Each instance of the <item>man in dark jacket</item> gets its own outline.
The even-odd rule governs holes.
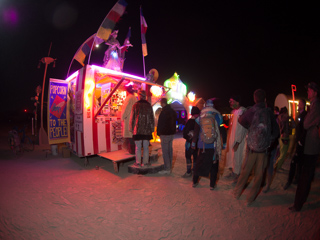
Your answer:
[[[153,110],[151,105],[146,99],[146,92],[143,90],[139,92],[139,101],[133,105],[130,120],[130,131],[132,132],[136,147],[135,150],[136,161],[135,166],[141,166],[141,150],[143,146],[143,165],[149,165],[149,142],[152,138],[152,132],[154,132],[154,119]]]
[[[159,117],[157,129],[157,133],[160,137],[161,141],[161,145],[164,163],[164,170],[160,171],[159,174],[170,174],[171,172],[173,153],[173,143],[174,135],[176,132],[176,127],[177,115],[175,111],[171,108],[171,106],[167,104],[167,100],[166,98],[162,98],[160,103],[162,107],[162,110]]]
[[[307,88],[308,98],[310,101],[310,110],[307,114],[304,120],[304,128],[306,131],[306,136],[305,140],[303,162],[301,174],[298,184],[295,196],[294,205],[288,208],[294,212],[300,211],[303,205],[306,201],[310,191],[311,185],[314,175],[317,161],[319,156],[320,148],[320,138],[319,134],[320,120],[320,101],[318,97],[319,91],[319,87],[315,82],[311,82],[305,87]]]
[[[254,97],[255,105],[247,110],[238,120],[243,127],[248,129],[248,151],[247,158],[244,164],[241,172],[236,186],[234,190],[234,198],[239,199],[243,189],[247,183],[247,181],[252,170],[254,167],[254,182],[250,192],[247,197],[247,206],[250,206],[255,199],[260,189],[263,177],[264,171],[267,165],[268,157],[268,153],[267,151],[271,144],[276,138],[278,136],[279,128],[275,118],[271,110],[268,108],[268,114],[265,114],[265,121],[271,123],[264,127],[269,134],[268,135],[269,142],[265,145],[261,147],[265,148],[260,150],[251,149],[251,146],[258,145],[261,143],[257,142],[253,142],[254,138],[250,139],[251,132],[255,132],[259,135],[260,131],[256,131],[256,129],[250,125],[254,126],[253,122],[256,118],[255,113],[259,111],[259,113],[266,109],[266,94],[264,90],[259,89],[254,92]],[[260,128],[260,124],[257,126]]]
[[[305,141],[306,131],[303,126],[304,122],[304,119],[307,113],[305,110],[306,105],[306,101],[302,98],[299,102],[298,107],[299,114],[296,120],[297,123],[296,128],[295,135],[296,133],[295,140],[296,148],[294,156],[291,161],[290,166],[289,174],[288,176],[288,180],[285,186],[284,185],[284,190],[286,190],[291,184],[296,173],[296,179],[298,183],[299,179],[299,178],[301,174],[303,153]]]

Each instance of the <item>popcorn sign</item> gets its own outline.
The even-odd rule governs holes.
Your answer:
[[[49,143],[52,144],[68,142],[70,141],[70,133],[68,109],[68,82],[61,80],[54,79],[50,79],[48,99],[48,133]]]

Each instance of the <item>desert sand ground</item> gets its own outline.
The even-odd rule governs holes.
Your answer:
[[[293,203],[296,185],[292,185],[284,192],[283,187],[286,181],[290,160],[286,160],[282,171],[275,176],[271,189],[268,193],[260,193],[252,206],[246,207],[246,195],[249,185],[239,200],[232,197],[233,184],[220,176],[215,190],[209,190],[209,178],[202,178],[197,188],[192,188],[191,178],[181,178],[186,169],[184,154],[184,139],[178,136],[174,141],[174,163],[171,176],[155,174],[139,175],[128,173],[128,167],[133,161],[126,162],[120,168],[119,173],[114,172],[112,162],[96,156],[90,158],[90,166],[84,167],[84,160],[72,154],[70,158],[63,158],[60,152],[59,156],[46,155],[43,147],[37,146],[33,152],[26,152],[15,157],[6,142],[7,131],[2,131],[0,146],[0,239],[126,239],[320,239],[320,179],[318,167],[309,197],[301,212],[293,213],[287,209]],[[226,174],[223,160],[220,164],[220,174]]]

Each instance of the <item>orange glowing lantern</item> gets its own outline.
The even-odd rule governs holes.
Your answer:
[[[193,92],[189,92],[188,95],[187,95],[190,102],[194,102],[195,100],[195,93]]]
[[[154,95],[152,96],[159,97],[162,95],[163,91],[161,87],[157,86],[153,86],[150,88],[150,92]]]
[[[95,87],[95,83],[93,79],[87,79],[85,83],[84,96],[85,107],[87,110],[91,108],[92,103],[92,99],[93,93]]]

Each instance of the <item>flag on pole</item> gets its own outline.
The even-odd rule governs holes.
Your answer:
[[[100,26],[97,33],[97,36],[105,41],[107,41],[115,25],[123,14],[126,8],[127,4],[125,0],[119,0],[113,7],[104,20]]]
[[[126,52],[129,47],[126,45],[130,44],[131,32],[131,27],[129,27],[129,28],[125,41],[124,39],[123,47],[121,49],[121,54],[125,54],[123,53]]]
[[[80,47],[77,51],[74,57],[74,59],[78,61],[82,66],[84,66],[84,62],[86,57],[89,53],[90,52],[92,47],[94,43],[96,34],[94,34],[88,38]]]
[[[142,48],[142,52],[144,57],[148,55],[147,48],[146,39],[145,35],[146,35],[147,28],[147,24],[144,17],[142,12],[142,8],[140,8],[140,16],[141,30],[141,34]]]

